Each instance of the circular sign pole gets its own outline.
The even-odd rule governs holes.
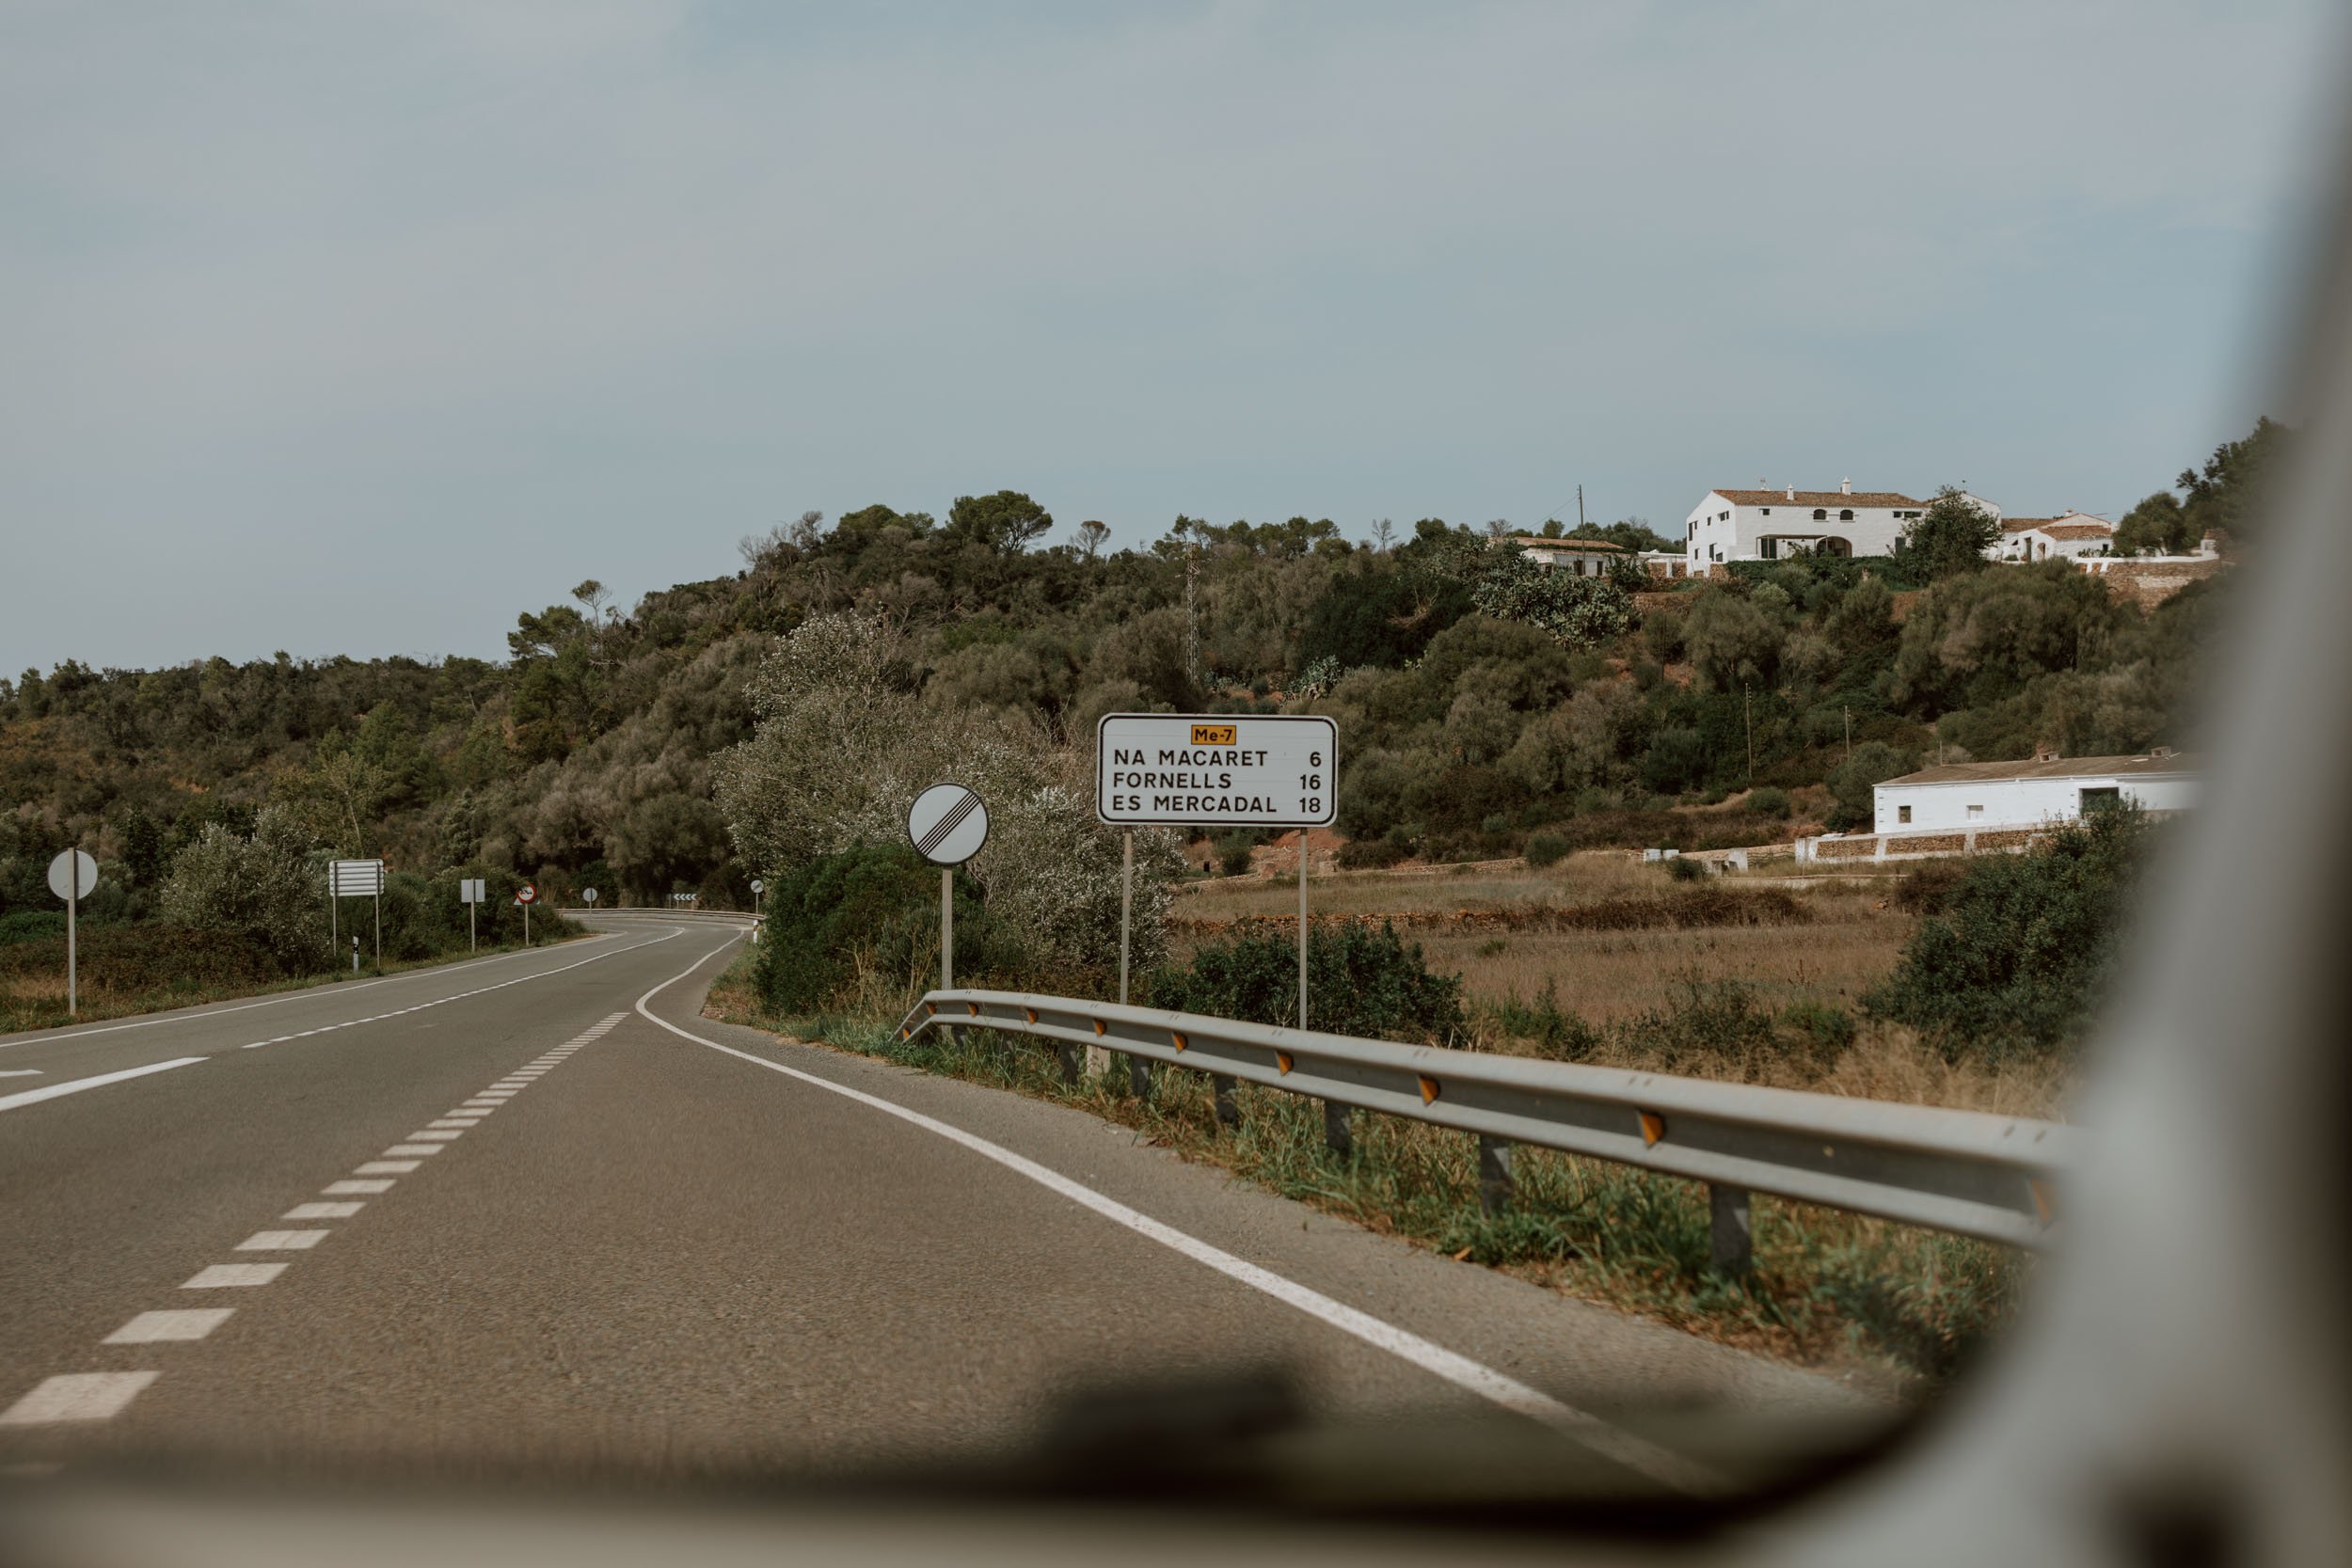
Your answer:
[[[77,847],[60,852],[48,866],[47,879],[51,890],[68,904],[68,1019],[74,1017],[78,1007],[78,951],[77,931],[78,901],[95,888],[98,873],[96,860]]]
[[[943,783],[925,790],[910,807],[907,825],[910,840],[922,857],[942,868],[941,990],[953,990],[952,880],[954,868],[969,860],[985,843],[989,827],[986,808],[975,792],[961,784]]]

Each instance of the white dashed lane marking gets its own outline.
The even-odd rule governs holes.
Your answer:
[[[289,1265],[281,1262],[267,1263],[218,1264],[208,1266],[183,1284],[183,1289],[250,1288],[265,1285],[276,1279]]]
[[[234,1313],[231,1307],[146,1311],[138,1314],[102,1342],[109,1344],[133,1344],[201,1340]]]
[[[64,1374],[49,1377],[0,1415],[0,1426],[40,1425],[65,1422],[106,1420],[119,1413],[161,1374],[154,1370]]]
[[[270,1229],[260,1231],[238,1244],[237,1251],[265,1251],[306,1250],[315,1246],[332,1232],[322,1228],[307,1229]]]
[[[558,1050],[501,1081],[501,1085],[386,1150],[386,1157],[358,1164],[351,1177],[329,1182],[321,1190],[326,1198],[388,1193],[395,1183],[391,1178],[418,1171],[426,1156],[439,1155],[498,1104],[619,1022],[624,1015],[613,1014]],[[161,1373],[146,1370],[57,1374],[41,1382],[0,1415],[0,1427],[104,1421],[121,1413]],[[149,1310],[138,1313],[101,1342],[107,1344],[163,1344],[201,1340],[233,1314],[233,1308]],[[182,1284],[185,1290],[251,1289],[271,1285],[290,1265],[286,1261],[210,1264]],[[303,1252],[317,1246],[333,1232],[326,1227],[260,1229],[236,1245],[238,1252]],[[206,1059],[192,1057],[0,1099],[0,1108]],[[281,1218],[305,1221],[351,1218],[366,1206],[359,1201],[310,1201],[294,1205]],[[268,1044],[328,1031],[322,1029],[258,1043]],[[391,1013],[352,1022],[376,1022]]]

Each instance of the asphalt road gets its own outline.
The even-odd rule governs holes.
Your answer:
[[[1074,1395],[1281,1368],[1316,1418],[1367,1433],[1425,1432],[1470,1414],[1524,1425],[1539,1452],[1610,1479],[1703,1489],[1718,1479],[1667,1416],[1853,1411],[1859,1402],[1837,1385],[1437,1257],[1232,1182],[1085,1114],[702,1020],[701,996],[743,933],[707,922],[604,916],[597,937],[530,954],[84,1029],[0,1037],[0,1459],[27,1476],[166,1453],[269,1465],[395,1465],[573,1477],[714,1471],[811,1476],[1015,1450]]]

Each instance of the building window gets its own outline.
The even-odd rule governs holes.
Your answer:
[[[1839,515],[1839,520],[1849,522],[1852,521],[1854,515],[1852,509],[1841,509]]]
[[[1983,806],[1979,804],[1968,804],[1965,808],[1966,817],[1971,820],[1980,819],[1983,815]]]
[[[1758,547],[1759,558],[1766,560],[1777,559],[1779,540],[1774,537],[1768,537],[1759,541]]]
[[[1909,805],[1902,805],[1898,808],[1898,819],[1899,824],[1910,825],[1913,819],[1913,808]]]
[[[2081,813],[2086,816],[2095,811],[2118,808],[2122,803],[2119,786],[2083,787],[2079,792],[2079,804]]]
[[[1760,515],[1768,517],[1771,514],[1771,507],[1764,507],[1759,509]]]
[[[1826,520],[1827,516],[1826,509],[1817,508],[1812,513],[1813,520]]]

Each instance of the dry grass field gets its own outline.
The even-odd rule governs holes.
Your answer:
[[[1894,906],[1892,875],[1879,878],[1731,877],[1712,885],[1733,891],[1752,887],[1790,891],[1808,918],[1802,923],[1639,930],[1411,930],[1435,969],[1462,975],[1470,1001],[1534,1000],[1550,986],[1560,1006],[1602,1023],[1662,1007],[1685,993],[1692,981],[1738,980],[1754,987],[1767,1006],[1808,1000],[1846,1006],[1890,969],[1914,920]],[[1569,909],[1613,900],[1668,898],[1692,885],[1620,853],[1577,854],[1541,870],[1520,863],[1316,875],[1309,886],[1311,915],[1434,916]],[[1296,911],[1296,883],[1239,877],[1193,882],[1180,893],[1170,912],[1180,922],[1220,922],[1251,917],[1290,921]],[[1179,952],[1198,945],[1210,932],[1190,924],[1179,926]]]

